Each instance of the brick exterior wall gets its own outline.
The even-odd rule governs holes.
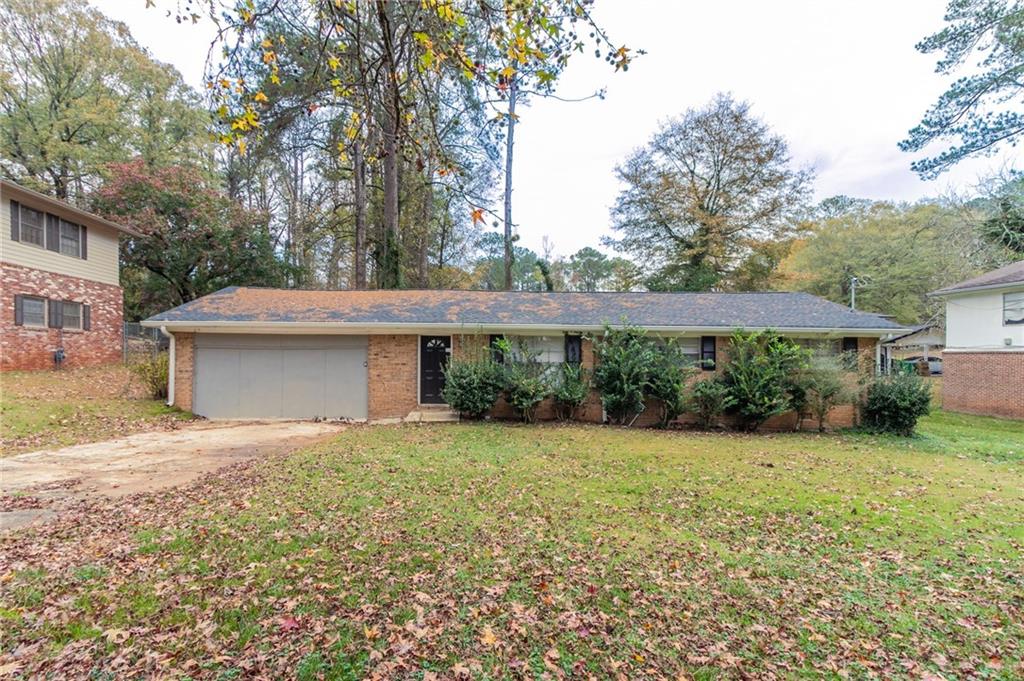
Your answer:
[[[54,368],[53,353],[58,347],[63,347],[66,357],[63,366],[68,368],[112,363],[122,360],[123,316],[123,296],[122,287],[5,263],[0,264],[0,370],[34,370]],[[31,295],[83,303],[90,306],[90,330],[79,330],[42,328],[14,325],[14,295]]]
[[[1024,351],[976,352],[946,351],[943,356],[942,409],[975,414],[1024,419]]]
[[[419,335],[368,335],[368,420],[401,419],[418,409]],[[175,405],[184,410],[192,410],[194,352],[193,333],[177,333],[175,337],[176,364],[175,369]],[[489,335],[452,335],[452,358],[467,359],[486,351]],[[593,389],[587,400],[575,416],[576,421],[602,423],[603,412],[599,394]],[[701,380],[717,375],[727,360],[728,337],[718,337],[716,341],[717,365],[715,372],[700,371],[691,381]],[[851,405],[840,405],[829,416],[829,426],[846,427],[854,424],[855,413]],[[764,424],[762,430],[792,430],[795,425],[796,414],[790,413],[774,417]],[[582,344],[582,362],[585,369],[592,372],[594,365],[593,342],[584,337]],[[512,419],[516,416],[511,406],[501,398],[490,415],[497,419]],[[650,426],[658,421],[657,405],[653,404],[634,422],[635,426]],[[553,401],[548,399],[538,407],[537,419],[550,420],[556,417]],[[873,356],[875,339],[869,338],[859,346],[865,360]],[[691,415],[683,415],[676,423],[685,424],[693,422]],[[803,422],[804,429],[813,429],[817,425],[811,418]]]
[[[193,401],[194,349],[194,333],[174,333],[175,351],[174,384],[174,405],[185,411],[192,411]]]
[[[418,367],[419,337],[415,335],[369,335],[368,340],[368,420],[403,418],[418,408]]]

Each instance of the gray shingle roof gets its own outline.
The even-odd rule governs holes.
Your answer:
[[[317,291],[230,287],[149,318],[148,325],[222,322],[259,323],[345,323],[371,326],[381,324],[476,326],[531,325],[576,329],[627,322],[644,327],[712,328],[858,330],[904,330],[902,326],[876,314],[852,311],[840,305],[806,293],[782,292],[758,293],[659,293],[505,292],[450,290]]]
[[[935,291],[930,295],[941,295],[967,291],[976,289],[996,287],[1018,283],[1024,283],[1024,260],[1022,260],[950,286]]]

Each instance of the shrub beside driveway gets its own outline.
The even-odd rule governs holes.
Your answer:
[[[352,427],[337,439],[295,454],[237,466],[184,489],[82,505],[78,515],[0,539],[0,665],[25,676],[120,677],[177,673],[195,678],[467,678],[592,676],[596,678],[835,676],[1016,678],[1024,672],[1021,604],[1024,474],[1017,459],[989,460],[981,449],[965,453],[937,438],[921,453],[918,440],[866,436],[706,435],[599,427],[462,424],[448,426]],[[1014,437],[994,430],[986,444]]]

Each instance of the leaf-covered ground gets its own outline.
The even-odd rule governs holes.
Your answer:
[[[1024,469],[1019,458],[989,458],[863,436],[733,436],[576,426],[454,425],[351,428],[336,440],[295,454],[234,467],[189,488],[113,501],[88,501],[53,524],[0,538],[0,669],[25,677],[127,678],[147,675],[200,678],[773,678],[1020,678],[1024,673]]]
[[[141,431],[173,428],[188,416],[147,396],[143,387],[124,365],[114,365],[53,371],[7,372],[0,377],[0,456],[26,451],[52,448],[110,439]]]

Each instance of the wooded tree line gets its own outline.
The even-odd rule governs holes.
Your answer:
[[[551,94],[571,55],[592,52],[619,72],[630,67],[632,52],[614,43],[590,15],[592,0],[488,0],[473,3],[252,0],[219,18],[221,37],[204,94],[191,90],[172,67],[154,61],[125,28],[80,1],[8,0],[0,9],[0,171],[4,176],[135,226],[146,236],[125,241],[122,252],[127,318],[142,317],[230,284],[322,288],[407,287],[536,290],[729,290],[801,289],[847,303],[851,276],[860,280],[859,307],[916,323],[937,312],[925,292],[1021,255],[1024,242],[1024,181],[1009,172],[976,194],[904,205],[838,197],[816,204],[811,201],[812,170],[794,165],[785,142],[749,105],[725,93],[670,120],[616,168],[623,188],[612,204],[612,234],[602,242],[616,257],[590,247],[560,258],[548,240],[538,254],[516,240],[511,179],[523,103]],[[910,150],[954,134],[967,141],[918,171],[935,174],[965,155],[983,153],[1016,134],[1014,117],[1001,116],[998,129],[985,111],[972,109],[982,95],[1013,98],[1012,84],[991,79],[956,83],[903,144]],[[963,40],[994,30],[1001,37],[989,46],[1002,68],[1023,61],[1016,4],[953,0],[947,29],[920,44],[920,50],[947,52],[939,68],[950,72],[964,57]],[[192,3],[178,3],[172,18],[189,23]]]

